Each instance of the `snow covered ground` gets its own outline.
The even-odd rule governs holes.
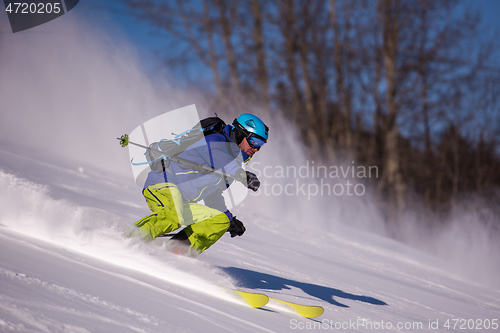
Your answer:
[[[147,244],[123,237],[124,231],[149,212],[128,166],[128,155],[115,138],[155,115],[199,101],[200,97],[191,92],[166,100],[159,97],[157,89],[169,88],[165,83],[152,81],[144,75],[127,48],[116,41],[90,32],[88,25],[71,23],[64,17],[44,26],[58,33],[46,34],[2,35],[0,65],[1,132],[0,137],[0,332],[261,332],[327,331],[358,332],[429,332],[500,331],[500,293],[496,270],[483,270],[487,266],[498,267],[498,252],[487,257],[491,242],[465,242],[454,236],[447,247],[466,259],[466,271],[477,271],[481,278],[463,274],[444,256],[436,257],[382,236],[383,222],[371,207],[369,194],[361,198],[280,196],[251,196],[233,211],[246,225],[247,231],[243,237],[230,238],[228,234],[197,259],[175,256],[162,249],[163,239]],[[305,319],[273,304],[260,309],[252,309],[220,286],[258,292],[300,304],[324,306],[325,313],[316,319]],[[289,165],[301,156],[297,142],[292,155],[279,144],[279,127],[272,126],[270,144],[254,159],[261,165]],[[295,141],[287,136],[281,143]]]
[[[242,215],[249,231],[242,237],[233,239],[226,235],[212,248],[197,259],[175,256],[161,248],[162,240],[147,245],[122,237],[122,233],[137,219],[147,213],[137,187],[130,181],[108,174],[94,174],[54,165],[2,150],[0,178],[0,254],[0,332],[272,332],[337,330],[347,332],[390,332],[445,331],[448,323],[451,332],[469,327],[493,329],[500,318],[500,291],[465,280],[447,270],[444,262],[394,241],[341,226],[333,232],[322,232],[312,229],[297,229],[291,220],[289,228],[277,228],[263,210]],[[236,287],[308,305],[322,305],[325,313],[317,319],[306,319],[273,306],[255,310],[215,286]]]

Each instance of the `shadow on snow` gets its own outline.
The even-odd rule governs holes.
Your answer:
[[[384,301],[371,297],[347,293],[341,290],[324,286],[292,280],[273,275],[235,267],[219,267],[221,270],[237,281],[239,287],[253,289],[278,290],[291,289],[290,287],[295,287],[300,289],[309,295],[337,306],[342,307],[349,307],[335,300],[335,298],[341,298],[363,302],[375,305],[388,305]]]

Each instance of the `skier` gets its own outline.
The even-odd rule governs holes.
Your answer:
[[[242,235],[246,230],[242,222],[232,215],[226,206],[222,193],[234,181],[213,173],[203,173],[183,164],[171,161],[164,171],[150,171],[144,186],[143,194],[152,213],[133,224],[136,228],[132,234],[150,241],[161,235],[177,230],[182,226],[187,226],[168,241],[167,249],[175,253],[196,256],[207,249],[223,236],[226,231],[233,237]],[[253,191],[259,190],[260,182],[255,174],[244,170],[241,165],[248,162],[255,153],[268,141],[268,127],[256,115],[244,113],[234,120],[232,125],[226,125],[221,132],[210,134],[187,149],[177,156],[186,160],[218,169],[240,181]],[[196,202],[204,200],[204,205]]]

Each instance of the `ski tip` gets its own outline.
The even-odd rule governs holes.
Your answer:
[[[316,318],[320,316],[324,313],[324,308],[320,306],[312,306],[310,307],[304,311],[298,312],[300,315],[306,318]]]
[[[296,313],[301,316],[307,318],[315,318],[321,316],[324,312],[324,308],[320,306],[313,306],[303,305],[278,299],[274,298],[271,297],[270,299],[281,304],[283,304],[287,306],[292,309]]]
[[[260,308],[266,305],[269,301],[269,297],[266,295],[257,293],[253,293],[236,290],[233,291],[240,296],[244,301],[254,308]]]

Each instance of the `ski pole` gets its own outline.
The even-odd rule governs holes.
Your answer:
[[[221,176],[225,178],[228,178],[242,182],[234,176],[215,169],[209,166],[204,165],[200,164],[178,157],[165,157],[177,163],[184,164],[193,168],[200,172],[204,171],[208,173],[213,173]],[[130,144],[146,149],[150,149],[162,154],[164,153],[152,147],[148,147],[131,141],[130,142],[128,134],[123,134],[120,138],[116,138],[121,141],[120,142],[121,147],[125,147]]]
[[[120,138],[116,138],[121,141],[120,142],[121,147],[125,147],[129,144],[133,144],[134,145],[145,149],[149,149],[149,147],[137,143],[130,141],[129,142],[129,138],[128,134],[124,134]],[[158,152],[159,152],[158,150],[151,148],[152,149]]]

